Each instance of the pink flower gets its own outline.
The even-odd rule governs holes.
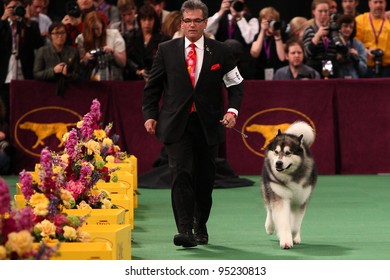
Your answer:
[[[32,184],[32,175],[24,170],[19,173],[19,182],[21,185],[21,190],[24,196],[28,201],[33,194],[34,194],[34,190]]]
[[[77,200],[81,194],[82,195],[85,191],[85,189],[86,189],[82,183],[83,182],[77,181],[68,181],[66,184],[65,189],[71,192],[74,199]]]
[[[1,177],[0,180],[0,215],[2,215],[9,212],[10,202],[11,199],[9,189],[5,182]]]

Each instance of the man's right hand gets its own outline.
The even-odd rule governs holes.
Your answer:
[[[145,127],[147,132],[152,135],[155,135],[156,131],[157,121],[153,119],[148,119],[144,124]]]
[[[221,17],[225,12],[230,10],[230,0],[224,0],[221,2],[221,6],[219,11],[218,12],[219,16]]]

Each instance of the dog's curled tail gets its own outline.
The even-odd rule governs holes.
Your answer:
[[[306,144],[306,145],[310,147],[314,142],[316,137],[314,129],[307,123],[303,121],[296,121],[289,126],[285,132],[286,133],[298,136],[303,135],[303,140]]]

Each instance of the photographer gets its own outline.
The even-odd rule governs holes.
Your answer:
[[[255,69],[255,79],[269,80],[273,79],[275,71],[281,67],[286,65],[285,60],[285,47],[282,36],[281,30],[280,15],[278,11],[272,7],[265,7],[259,12],[259,16],[261,24],[261,28],[259,33],[254,41],[250,50],[252,57],[256,58]]]
[[[253,79],[254,75],[254,61],[250,54],[251,45],[256,35],[259,31],[259,23],[257,18],[251,15],[243,0],[222,0],[219,11],[212,16],[208,18],[207,25],[205,31],[213,34],[216,40],[223,42],[229,39],[234,39],[238,41],[242,44],[244,51],[241,61],[241,65],[240,72],[244,79]]]
[[[303,37],[304,50],[307,64],[313,68],[321,74],[323,78],[338,78],[337,67],[337,63],[336,59],[337,55],[337,48],[336,44],[339,39],[339,36],[333,36],[334,34],[338,34],[338,29],[337,24],[331,21],[329,10],[329,0],[313,0],[311,8],[314,18],[314,22],[305,29]]]
[[[66,8],[66,14],[62,20],[62,22],[65,26],[67,33],[67,40],[66,44],[71,46],[77,49],[76,39],[78,35],[82,33],[83,26],[82,21],[82,15],[81,10],[79,6],[76,1],[71,1],[67,3]]]
[[[126,64],[126,52],[125,43],[123,38],[117,29],[107,29],[107,22],[103,13],[92,11],[87,14],[84,20],[83,29],[83,33],[79,35],[76,39],[81,59],[81,66],[84,71],[82,73],[84,79],[100,81],[105,80],[123,80],[122,71]]]
[[[50,81],[57,81],[58,85],[59,93],[63,92],[65,86],[64,82],[77,80],[79,76],[79,64],[80,60],[78,50],[70,46],[65,44],[67,36],[66,30],[64,24],[60,22],[54,22],[49,27],[48,31],[51,44],[38,49],[35,59],[34,66],[34,75],[35,79]]]
[[[290,64],[281,68],[277,70],[273,79],[276,80],[290,80],[294,79],[297,80],[320,79],[320,74],[312,68],[304,64],[304,59],[303,46],[300,40],[296,38],[291,38],[286,43],[285,51],[286,55],[286,59]]]
[[[356,17],[356,38],[362,42],[366,49],[368,67],[366,77],[373,78],[390,77],[390,20],[385,17],[386,9],[386,0],[368,0],[369,11]]]
[[[39,29],[38,22],[30,21],[28,11],[22,3],[21,1],[4,0],[4,12],[1,17],[0,26],[0,95],[4,102],[6,108],[7,114],[6,120],[8,121],[9,107],[9,85],[12,79],[13,80],[33,79],[33,67],[35,54],[35,50],[43,46],[43,40]]]
[[[364,77],[367,69],[367,63],[366,52],[363,44],[358,40],[354,38],[356,33],[354,16],[350,15],[343,15],[338,18],[337,23],[340,29],[340,34],[343,43],[343,47],[339,51],[338,60],[339,78],[355,78]]]

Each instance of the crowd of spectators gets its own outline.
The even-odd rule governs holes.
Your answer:
[[[0,28],[0,95],[1,123],[7,124],[9,120],[9,85],[12,80],[35,79],[57,82],[58,94],[62,94],[67,82],[78,80],[147,80],[159,44],[165,41],[182,37],[180,11],[166,11],[164,0],[72,0],[62,1],[64,17],[48,16],[49,4],[57,4],[61,1],[40,0],[2,0]],[[219,10],[208,18],[205,36],[224,42],[231,47],[241,73],[245,79],[275,80],[284,79],[376,78],[390,77],[390,12],[386,11],[387,0],[368,0],[367,10],[360,14],[357,10],[359,0],[341,0],[339,8],[336,1],[326,0],[312,0],[310,19],[298,15],[285,24],[279,12],[272,6],[262,8],[260,11],[250,11],[244,0],[221,0]],[[0,135],[0,141],[7,138]]]

